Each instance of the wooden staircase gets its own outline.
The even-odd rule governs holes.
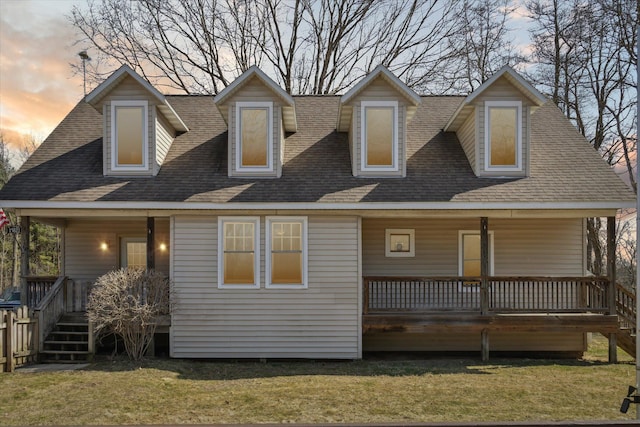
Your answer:
[[[619,285],[616,286],[616,309],[618,317],[619,327],[619,331],[617,334],[617,342],[618,346],[634,358],[636,357],[636,297],[634,293]]]
[[[92,357],[92,353],[89,348],[89,325],[84,313],[67,313],[57,322],[53,330],[47,337],[43,344],[43,349],[40,349],[41,361],[45,363],[86,363],[90,361]]]

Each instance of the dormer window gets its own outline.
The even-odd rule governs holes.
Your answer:
[[[111,168],[115,171],[136,171],[148,169],[148,101],[114,101],[111,102],[111,134],[113,140],[111,146]]]
[[[398,171],[398,101],[361,101],[361,110],[362,148],[362,171]]]
[[[236,102],[236,140],[235,144],[236,156],[236,169],[239,171],[273,171],[273,102]]]
[[[522,126],[521,122],[522,112],[522,102],[518,101],[486,101],[485,106],[485,169],[488,171],[522,171]]]

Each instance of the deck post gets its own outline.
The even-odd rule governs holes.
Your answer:
[[[29,265],[30,253],[30,216],[20,216],[20,235],[21,257],[20,274],[21,278],[20,281],[21,303],[22,306],[27,305],[28,297],[27,278],[30,273]]]
[[[613,315],[617,315],[616,304],[616,240],[615,232],[616,224],[615,217],[607,217],[607,274],[609,281],[607,300],[608,300],[608,314]],[[609,344],[608,353],[609,363],[617,363],[617,333],[609,333]]]
[[[489,290],[488,286],[489,264],[488,221],[488,217],[481,217],[480,228],[480,246],[481,250],[480,254],[481,258],[481,288],[480,292],[481,314],[484,315],[488,314],[489,310]]]
[[[155,217],[148,217],[147,220],[147,270],[151,270],[155,269]]]
[[[481,358],[483,362],[488,362],[489,360],[489,332],[486,328],[482,330],[481,335]]]

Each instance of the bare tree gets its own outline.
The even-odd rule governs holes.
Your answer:
[[[251,65],[258,65],[282,84],[289,93],[323,94],[343,91],[379,64],[389,67],[411,85],[423,84],[434,79],[452,57],[445,41],[459,30],[456,13],[458,0],[443,2],[436,0],[262,0],[140,0],[133,2],[126,0],[105,0],[98,3],[92,2],[85,8],[74,7],[70,19],[84,37],[80,42],[98,52],[98,59],[88,71],[94,82],[105,77],[98,72],[105,60],[111,60],[113,67],[126,62],[147,79],[160,87],[187,93],[216,93]]]

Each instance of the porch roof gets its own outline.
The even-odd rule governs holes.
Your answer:
[[[407,130],[407,178],[357,178],[352,175],[347,134],[334,131],[340,100],[338,96],[294,96],[298,120],[298,132],[286,137],[282,178],[276,179],[228,178],[228,138],[227,127],[209,96],[166,96],[190,130],[175,139],[158,175],[154,177],[128,178],[103,176],[102,116],[88,104],[80,102],[0,192],[0,207],[53,207],[55,203],[69,202],[71,206],[134,208],[138,204],[161,205],[166,202],[175,208],[209,204],[242,206],[304,204],[309,209],[346,205],[351,208],[376,206],[381,209],[405,203],[417,209],[460,209],[473,206],[489,209],[504,206],[527,209],[561,206],[565,209],[583,209],[592,205],[607,209],[633,206],[635,197],[554,105],[547,103],[532,115],[531,144],[531,175],[524,178],[480,178],[475,176],[454,132],[441,131],[465,97],[441,96],[425,96]]]

